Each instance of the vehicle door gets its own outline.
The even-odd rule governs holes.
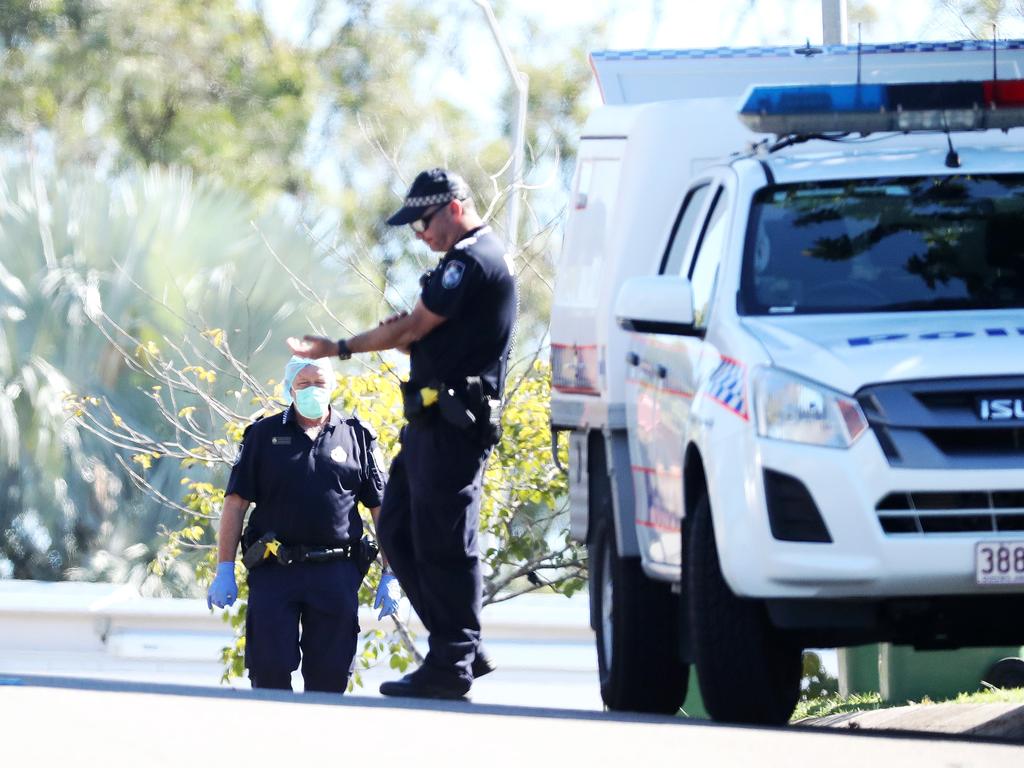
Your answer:
[[[680,561],[682,504],[682,448],[694,385],[694,375],[700,351],[700,339],[656,333],[632,333],[628,358],[630,364],[626,396],[638,542],[646,566],[656,570],[660,566],[677,568]],[[708,227],[721,218],[720,183],[714,176],[696,180],[684,197],[659,269],[660,275],[687,276],[693,253],[707,237]]]

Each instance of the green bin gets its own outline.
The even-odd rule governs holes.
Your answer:
[[[919,701],[925,697],[935,701],[953,698],[961,692],[975,692],[982,688],[981,682],[992,665],[1003,658],[1021,656],[1022,648],[1018,646],[967,648],[954,650],[918,651],[909,646],[881,644],[878,665],[881,698],[886,702],[901,704],[907,701]]]
[[[695,719],[709,719],[701,697],[695,663],[691,664],[689,676],[689,683],[687,695],[683,704],[682,709],[685,713],[687,717]]]
[[[879,644],[869,644],[838,649],[839,691],[842,696],[849,696],[853,694],[874,693],[880,691],[879,668]]]

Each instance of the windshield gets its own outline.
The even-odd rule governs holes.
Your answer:
[[[764,188],[755,196],[747,239],[739,302],[741,315],[794,314],[1024,308],[1024,175],[968,175],[804,183]]]

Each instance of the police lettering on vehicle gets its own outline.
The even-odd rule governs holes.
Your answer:
[[[1024,326],[1015,328],[988,328],[981,331],[950,330],[927,332],[915,335],[904,333],[881,334],[868,336],[852,337],[847,339],[849,346],[867,346],[881,343],[910,340],[921,340],[926,341],[960,339],[972,338],[981,335],[987,337],[1007,337],[1013,335],[1024,336]]]

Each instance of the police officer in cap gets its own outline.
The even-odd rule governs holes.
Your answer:
[[[247,428],[228,481],[218,535],[219,566],[207,597],[209,606],[229,607],[238,596],[234,574],[236,550],[242,537],[249,592],[245,633],[245,662],[253,688],[291,689],[291,674],[301,663],[305,691],[345,692],[351,675],[358,634],[358,592],[368,561],[359,546],[363,528],[356,502],[368,507],[376,522],[384,490],[384,480],[375,432],[356,417],[342,414],[329,403],[336,381],[329,361],[293,357],[284,368],[284,396],[289,408],[260,419]],[[381,617],[397,610],[400,593],[395,577],[385,569],[376,595]],[[251,503],[256,503],[243,536],[242,521]]]
[[[401,450],[392,465],[380,516],[379,539],[405,592],[429,633],[429,651],[421,667],[399,680],[382,683],[381,694],[427,698],[464,698],[474,679],[494,669],[480,645],[481,580],[477,536],[484,464],[498,436],[497,422],[517,313],[517,289],[511,259],[503,243],[478,215],[464,180],[450,171],[435,167],[417,175],[400,210],[388,219],[389,226],[409,225],[417,238],[444,257],[421,281],[423,291],[412,312],[391,318],[375,329],[338,342],[317,335],[288,340],[295,354],[321,357],[333,352],[346,360],[351,354],[396,348],[410,353],[410,380],[403,387],[407,420]]]

